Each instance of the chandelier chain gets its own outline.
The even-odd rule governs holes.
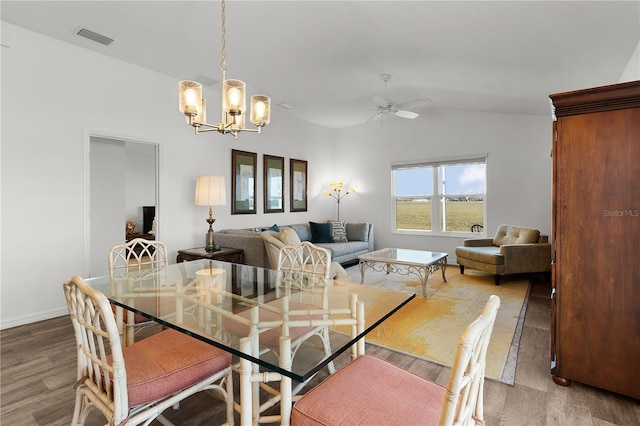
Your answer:
[[[221,28],[222,40],[221,65],[221,69],[223,73],[223,80],[224,78],[224,74],[226,70],[226,5],[225,0],[221,0],[221,20],[222,24]]]

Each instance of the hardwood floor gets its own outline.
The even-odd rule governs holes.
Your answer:
[[[485,420],[487,425],[517,426],[522,425],[640,425],[640,401],[577,383],[573,383],[570,387],[561,387],[554,384],[549,373],[549,296],[550,284],[535,281],[528,305],[518,359],[514,387],[491,380],[485,380]],[[4,425],[70,425],[74,405],[75,357],[73,330],[68,316],[0,331],[1,352],[0,391],[0,423]],[[164,415],[176,424],[183,425],[218,424],[224,420],[223,405],[206,393],[184,400],[179,411],[167,410]],[[450,369],[383,348],[367,344],[367,351],[439,383],[446,384]],[[104,425],[104,418],[94,409],[86,425]],[[336,359],[337,367],[347,362],[347,356]],[[321,380],[327,374],[322,371],[314,380]]]

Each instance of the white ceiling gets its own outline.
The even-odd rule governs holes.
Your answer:
[[[549,114],[548,94],[617,83],[640,39],[640,1],[613,2],[553,1],[468,1],[249,1],[227,0],[227,77],[246,80],[248,94],[268,94],[273,104],[288,103],[297,107],[287,113],[303,119],[333,128],[365,123],[376,111],[372,96],[385,96],[380,74],[390,73],[389,96],[395,103],[430,97],[434,103],[415,111],[427,115],[432,108],[451,108],[501,112]],[[220,3],[216,1],[1,1],[1,20],[180,79],[196,79],[201,75],[220,80]],[[75,35],[81,26],[116,40],[107,47]]]

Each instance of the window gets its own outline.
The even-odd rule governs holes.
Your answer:
[[[398,164],[392,165],[392,181],[395,231],[428,231],[436,233],[463,232],[470,233],[472,224],[484,225],[484,214],[486,194],[486,156],[461,159]]]

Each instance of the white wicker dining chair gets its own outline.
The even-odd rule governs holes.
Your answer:
[[[147,425],[157,418],[164,424],[171,424],[162,415],[163,411],[197,392],[210,389],[226,403],[226,424],[233,424],[234,411],[231,354],[180,332],[168,329],[124,348],[121,346],[119,334],[111,306],[105,295],[89,286],[77,275],[63,284],[66,300],[76,339],[77,365],[76,399],[72,425],[83,425],[91,409],[96,408],[105,416],[109,425]]]
[[[318,425],[350,425],[354,424],[381,425],[395,424],[400,425],[416,424],[425,425],[468,425],[483,424],[483,390],[486,353],[500,301],[497,296],[491,295],[479,318],[469,325],[459,340],[448,383],[446,387],[425,379],[381,359],[367,355],[361,356],[341,369],[310,391],[296,402],[292,410],[291,424],[299,426]]]
[[[140,271],[140,280],[144,279],[144,273],[154,274],[158,269],[168,266],[168,252],[165,243],[155,240],[149,240],[141,238],[136,238],[126,243],[115,245],[109,249],[108,262],[109,275],[112,279],[119,274],[123,275],[133,271]],[[134,343],[135,333],[141,331],[144,327],[155,323],[145,316],[130,311],[126,311],[126,319],[123,308],[116,306],[114,310],[116,315],[116,322],[120,331],[121,341],[124,346]]]
[[[253,338],[252,349],[261,352],[272,351],[278,357],[282,335],[289,336],[290,350],[286,356],[292,363],[298,350],[306,340],[317,335],[321,339],[325,357],[329,357],[331,353],[329,334],[329,325],[345,325],[351,327],[351,338],[364,331],[364,307],[355,294],[350,294],[346,287],[342,288],[343,292],[332,292],[333,296],[344,295],[344,302],[341,306],[330,309],[332,313],[341,317],[340,319],[328,319],[328,287],[331,283],[331,256],[330,251],[307,242],[281,247],[277,269],[282,272],[277,284],[276,299],[261,304],[253,313],[251,309],[241,310],[235,314],[245,320],[241,322],[233,318],[225,318],[225,329],[232,334],[238,336],[249,336]],[[281,416],[260,417],[262,412],[280,401],[282,396],[279,391],[262,382],[259,386],[271,397],[259,404],[258,415],[258,423],[280,421],[287,423],[290,407],[281,407]],[[361,340],[351,348],[352,359],[364,351],[364,339]],[[299,392],[308,381],[297,384],[286,398],[296,400]],[[254,315],[260,319],[255,330],[245,322]],[[333,374],[335,370],[332,360],[328,365],[329,372]]]
[[[306,241],[293,245],[286,245],[280,249],[277,267],[278,270],[283,272],[282,285],[286,288],[291,289],[296,286],[309,288],[319,280],[323,282],[331,277],[331,253],[326,249]],[[304,341],[316,335],[321,339],[326,357],[331,354],[328,326],[319,326],[311,328],[292,341],[292,360],[295,356],[295,353]],[[320,307],[327,309],[327,302],[321,293]],[[335,365],[331,361],[327,366],[331,375],[335,372]],[[314,294],[310,292],[305,294]]]

